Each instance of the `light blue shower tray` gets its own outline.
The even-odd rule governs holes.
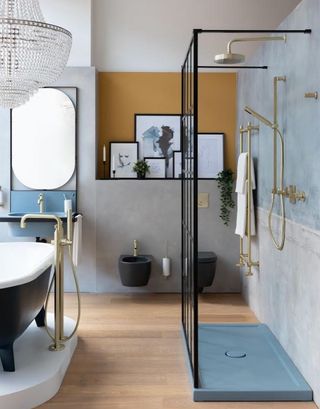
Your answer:
[[[227,324],[199,324],[199,369],[200,387],[193,390],[194,401],[312,401],[313,394],[311,389],[278,341],[266,325],[260,324],[243,325]]]

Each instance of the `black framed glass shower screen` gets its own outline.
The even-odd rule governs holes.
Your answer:
[[[181,122],[182,138],[182,188],[181,192],[182,198],[182,218],[181,222],[182,242],[181,250],[182,256],[181,264],[182,268],[182,323],[185,340],[194,382],[194,387],[198,388],[198,301],[197,280],[198,218],[197,210],[198,182],[197,150],[198,116],[197,108],[198,104],[198,70],[197,66],[198,50],[197,51],[198,36],[194,35],[192,40],[184,63],[182,67],[181,81],[182,93],[182,111]]]

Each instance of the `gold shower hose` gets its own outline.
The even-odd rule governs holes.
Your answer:
[[[64,336],[62,340],[60,341],[67,341],[71,339],[75,334],[76,333],[79,326],[81,315],[81,301],[79,284],[76,271],[76,268],[73,262],[72,257],[71,246],[68,246],[68,254],[71,266],[75,284],[76,288],[77,298],[78,312],[76,324],[74,329],[70,335],[68,336]],[[47,321],[48,304],[53,285],[56,272],[54,272],[49,288],[48,294],[46,299],[44,309],[45,307],[45,328],[48,335],[55,343],[55,339],[54,337],[51,333],[48,326]],[[60,262],[60,260],[57,261]]]
[[[282,134],[278,128],[274,127],[280,139],[280,186],[279,190],[273,190],[272,193],[271,205],[268,218],[268,225],[270,234],[272,238],[274,244],[277,249],[281,251],[283,249],[285,241],[285,214],[284,191],[284,139]],[[277,241],[274,234],[272,226],[272,219],[275,202],[276,195],[280,196],[281,219],[280,236],[280,241]]]

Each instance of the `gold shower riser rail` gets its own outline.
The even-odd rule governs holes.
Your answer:
[[[249,121],[247,128],[240,127],[240,153],[244,152],[243,134],[247,134],[247,187],[246,191],[247,197],[247,224],[246,228],[247,236],[247,249],[245,254],[244,251],[244,239],[240,236],[240,260],[238,266],[243,267],[247,266],[248,269],[245,276],[253,276],[252,267],[259,267],[259,261],[252,261],[252,253],[251,246],[252,242],[251,231],[251,225],[252,199],[252,175],[251,160],[252,156],[251,141],[252,133],[255,131],[259,131],[259,126],[253,126]]]

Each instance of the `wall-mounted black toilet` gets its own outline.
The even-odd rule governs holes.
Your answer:
[[[210,287],[212,284],[215,277],[217,259],[217,255],[213,252],[198,252],[198,291],[202,294],[204,287]]]

